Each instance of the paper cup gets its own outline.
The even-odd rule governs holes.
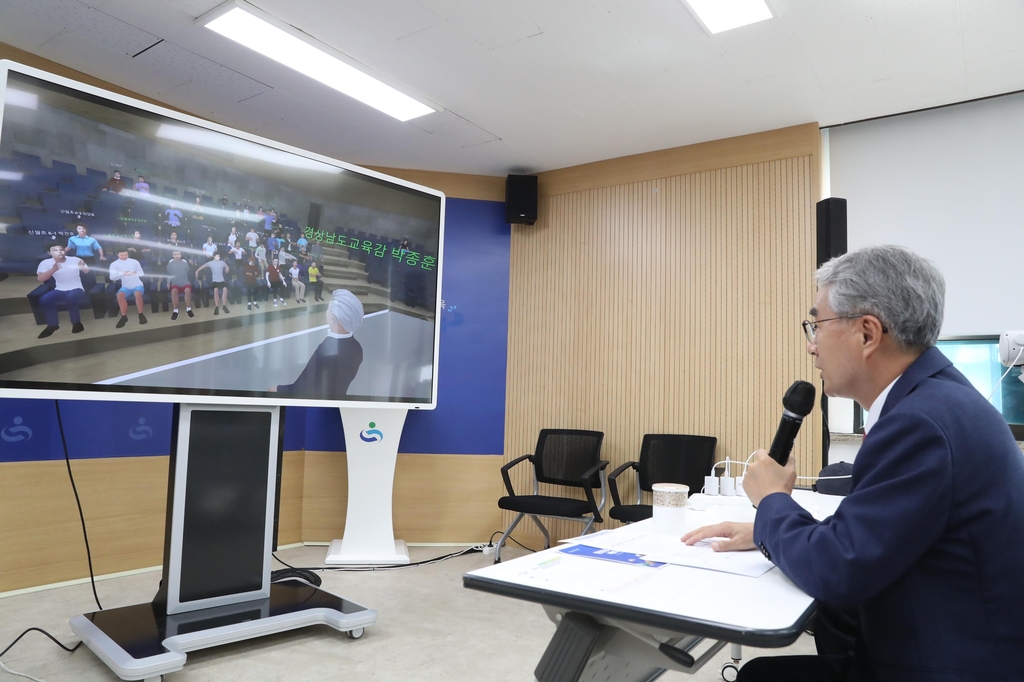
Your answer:
[[[653,491],[653,515],[655,532],[661,534],[682,534],[686,528],[686,514],[688,502],[689,487],[683,484],[669,483],[657,483],[652,485]]]

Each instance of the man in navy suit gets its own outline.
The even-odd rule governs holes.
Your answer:
[[[827,395],[853,398],[869,410],[865,439],[854,463],[851,491],[832,516],[818,523],[791,498],[796,474],[792,457],[784,468],[760,450],[744,477],[744,489],[757,510],[754,524],[720,524],[696,530],[682,538],[689,543],[717,535],[716,551],[760,549],[798,586],[829,608],[857,610],[861,631],[852,656],[760,657],[741,668],[739,680],[1024,680],[1024,458],[1003,418],[934,345],[942,324],[945,287],[941,273],[928,261],[899,246],[864,248],[829,261],[816,272],[818,290],[804,329]]]

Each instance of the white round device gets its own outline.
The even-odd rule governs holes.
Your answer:
[[[1024,331],[1004,331],[1001,335],[999,341],[999,357],[1001,364],[1005,367],[1017,366],[1024,365]]]

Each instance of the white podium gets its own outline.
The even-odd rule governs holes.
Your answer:
[[[408,409],[368,408],[340,408],[347,450],[348,486],[347,518],[343,538],[331,541],[325,563],[329,565],[387,565],[408,564],[410,560],[405,541],[395,539],[392,510],[394,475],[399,442]]]

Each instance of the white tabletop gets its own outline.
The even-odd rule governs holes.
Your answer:
[[[710,570],[673,565],[652,568],[567,555],[554,548],[473,571],[464,577],[466,586],[524,599],[665,627],[672,620],[677,631],[708,635],[713,630],[726,630],[735,634],[732,638],[716,631],[715,636],[745,643],[771,645],[772,636],[785,633],[796,635],[814,602],[775,567],[757,578]],[[689,511],[686,526],[693,528],[725,520],[752,521],[756,512],[745,498],[709,498],[703,511]],[[843,498],[796,490],[793,498],[819,519],[832,513]],[[609,532],[636,531],[639,524]]]

